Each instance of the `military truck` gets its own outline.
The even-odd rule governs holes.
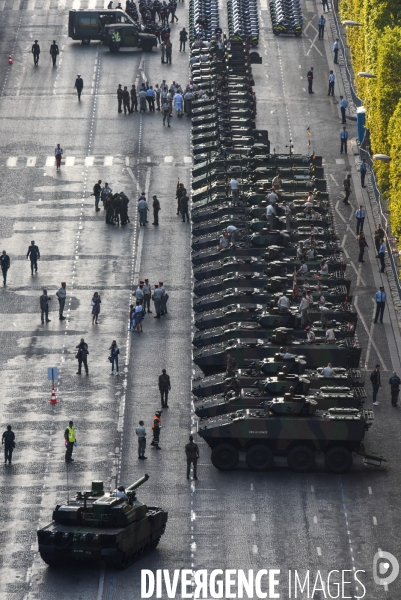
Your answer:
[[[74,500],[57,506],[53,512],[53,522],[37,531],[39,551],[41,557],[49,566],[58,567],[68,563],[96,563],[103,560],[110,568],[125,568],[156,547],[165,530],[168,514],[163,508],[146,506],[137,500],[135,490],[149,479],[147,473],[124,491],[126,498],[104,492],[102,481],[93,481],[91,491],[78,492]]]
[[[138,47],[145,51],[151,51],[154,46],[157,46],[157,40],[155,35],[144,33],[142,26],[134,21],[130,16],[120,9],[104,9],[102,10],[69,10],[69,17],[68,36],[74,40],[80,40],[87,45],[92,40],[104,40],[109,46],[111,39],[108,40],[110,30],[110,26],[117,26],[122,40],[120,47]],[[113,45],[111,49],[116,52],[120,49]]]
[[[248,409],[198,422],[197,427],[198,433],[212,449],[211,459],[214,466],[220,470],[232,470],[237,467],[239,460],[239,452],[244,450],[247,466],[254,471],[265,471],[273,468],[275,456],[285,456],[290,468],[298,473],[314,470],[317,451],[323,451],[325,466],[328,471],[335,473],[345,473],[352,467],[353,461],[352,453],[362,455],[368,464],[381,465],[385,458],[373,452],[366,451],[363,442],[365,434],[369,428],[373,419],[373,411],[364,409],[350,408],[333,408],[325,412],[316,410],[317,402],[302,397],[294,402],[281,399],[274,400],[266,410]]]

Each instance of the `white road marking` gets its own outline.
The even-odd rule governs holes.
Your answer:
[[[335,206],[335,210],[338,214],[344,223],[347,224],[346,220],[345,219],[341,213],[338,208],[340,201],[341,200],[338,200]]]
[[[9,167],[15,167],[17,164],[18,157],[9,157],[7,160],[6,165]]]
[[[103,596],[104,581],[105,575],[104,569],[102,569],[100,576],[98,589],[97,600],[102,600]]]
[[[315,489],[314,491],[314,487],[315,486],[311,485],[311,492],[314,493]]]
[[[174,160],[174,156],[165,156],[164,162],[167,163],[172,163]]]
[[[55,160],[54,156],[48,156],[46,159],[45,167],[54,166],[55,164]]]
[[[126,156],[125,159],[125,165],[128,166],[129,166],[130,162],[130,160],[128,156]]]
[[[342,158],[339,158],[335,159],[336,164],[345,164],[345,160]]]
[[[190,157],[184,156],[184,163],[187,164],[192,164],[192,158]]]
[[[372,489],[369,485],[368,490],[369,495],[372,495]]]
[[[313,521],[316,525],[317,521],[317,516],[314,516],[313,519]]]
[[[252,550],[252,551],[254,555],[258,554],[258,549],[257,545],[253,545]]]
[[[372,521],[373,521],[373,525],[377,526],[377,520],[375,516],[373,516]]]
[[[37,157],[28,157],[27,160],[26,166],[29,167],[34,167],[36,164]]]
[[[256,515],[254,514],[251,515],[251,520],[252,522],[256,522]]]
[[[322,552],[320,547],[317,547],[317,554],[318,556],[322,556]]]
[[[67,156],[65,160],[65,165],[66,167],[70,167],[74,166],[75,161],[75,157],[71,156]]]
[[[361,312],[358,307],[358,296],[356,296],[354,302],[354,306],[358,314],[359,318],[362,323],[367,334],[369,339],[368,346],[368,350],[370,354],[369,348],[369,344],[372,345],[376,352],[383,371],[388,371],[387,367],[378,349],[376,344],[372,338],[372,335],[366,324],[365,320]]]
[[[86,167],[91,166],[93,166],[94,162],[94,157],[92,156],[88,156],[86,157],[85,158],[85,165]]]
[[[330,174],[330,176],[333,181],[338,188],[339,186],[339,184],[338,183],[332,174]]]
[[[113,156],[105,156],[104,161],[104,166],[112,166],[113,162]]]

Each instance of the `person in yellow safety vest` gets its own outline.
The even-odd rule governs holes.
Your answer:
[[[120,33],[118,31],[114,31],[112,35],[112,42],[117,43],[119,43],[121,40]]]
[[[65,462],[73,462],[72,455],[73,449],[76,442],[75,431],[73,427],[73,421],[69,421],[69,425],[66,429],[64,433],[64,437],[66,442]]]

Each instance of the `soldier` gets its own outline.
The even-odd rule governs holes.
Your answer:
[[[77,443],[75,435],[75,431],[73,425],[73,421],[69,421],[69,424],[64,433],[65,443],[66,448],[65,457],[65,463],[73,462],[72,455],[74,446],[78,444]]]
[[[187,460],[187,479],[190,479],[190,475],[191,463],[193,466],[193,476],[194,480],[197,480],[197,461],[199,458],[199,449],[197,444],[193,442],[193,437],[191,434],[189,437],[189,443],[186,444],[185,449],[186,456]]]
[[[138,459],[148,459],[145,455],[146,445],[146,430],[144,426],[144,421],[140,420],[142,421],[139,421],[139,425],[136,429],[136,434],[138,437]]]
[[[75,83],[74,87],[75,87],[77,91],[78,99],[80,101],[83,88],[83,81],[80,74],[78,74]]]
[[[143,310],[145,314],[146,310],[149,313],[153,313],[150,309],[151,291],[151,287],[148,279],[145,279],[144,282],[142,289],[143,293]]]
[[[2,272],[4,285],[6,285],[7,276],[8,270],[10,267],[10,257],[7,255],[6,250],[3,250],[2,254],[0,257],[0,264]]]
[[[81,375],[82,363],[83,363],[85,368],[86,374],[87,375],[89,375],[88,368],[87,358],[89,354],[88,345],[88,344],[84,342],[84,337],[83,339],[82,337],[80,342],[76,347],[78,350],[76,356],[76,357],[78,361],[78,369],[77,374]]]
[[[124,88],[122,95],[123,104],[124,110],[124,114],[129,114],[130,112],[130,94],[126,85]]]
[[[155,309],[156,314],[154,318],[160,318],[161,316],[161,300],[163,293],[161,289],[160,290],[158,284],[157,283],[153,292],[152,299],[154,301]]]
[[[122,113],[123,92],[122,86],[123,85],[119,84],[117,90],[118,109],[118,113]]]
[[[44,288],[43,293],[40,297],[41,320],[41,323],[44,324],[44,317],[46,317],[46,323],[51,321],[48,319],[48,315],[49,303],[51,299],[47,294],[47,290],[45,289]]]
[[[278,302],[279,313],[285,314],[289,312],[290,305],[290,301],[286,293],[284,291],[282,295],[279,299]]]
[[[343,202],[348,205],[350,204],[348,200],[351,193],[351,175],[352,174],[348,173],[345,178],[343,182],[343,184],[345,195]]]
[[[63,315],[63,311],[65,306],[66,296],[66,282],[61,282],[61,287],[56,293],[59,303],[59,320],[65,320],[65,318]]]
[[[397,376],[396,372],[393,372],[393,374],[389,381],[391,392],[391,402],[392,406],[397,406],[398,402],[399,395],[400,389],[401,379]]]
[[[112,497],[115,497],[121,499],[128,500],[128,497],[125,492],[125,487],[121,485],[109,495]]]
[[[236,361],[228,352],[227,357],[226,377],[235,377],[235,372],[238,366]]]
[[[50,54],[52,58],[52,60],[53,66],[57,66],[56,65],[57,56],[59,55],[59,48],[55,40],[53,40],[53,42],[51,46],[50,47]]]
[[[4,445],[5,455],[5,464],[9,463],[11,465],[12,458],[12,454],[15,447],[15,435],[12,430],[11,425],[7,425],[7,430],[3,433],[2,438],[2,445]]]
[[[241,386],[240,382],[236,377],[232,377],[227,384],[224,385],[224,397],[226,397],[227,396],[229,391],[233,391],[235,395],[239,395],[241,391]]]
[[[167,64],[171,64],[172,52],[172,44],[170,40],[168,39],[165,45],[166,57],[166,62]]]
[[[157,226],[159,225],[158,218],[158,214],[161,209],[159,200],[158,199],[156,195],[154,195],[153,198],[153,210],[154,220],[152,224]]]
[[[120,211],[121,225],[126,225],[130,220],[128,214],[128,208],[129,200],[125,193],[121,192],[120,193],[120,198],[121,202]]]
[[[379,404],[377,401],[377,396],[380,386],[381,388],[380,366],[381,365],[376,365],[374,370],[373,371],[370,376],[370,380],[372,384],[373,405],[378,406]]]
[[[180,212],[182,217],[182,221],[185,222],[185,216],[188,223],[189,221],[189,216],[188,209],[189,199],[187,195],[185,194],[180,197],[179,206],[180,204]]]
[[[365,247],[368,247],[365,236],[363,231],[361,231],[357,238],[359,247],[359,253],[358,262],[364,262],[363,256],[364,256]]]
[[[177,204],[177,213],[175,214],[179,215],[180,213],[180,198],[185,195],[186,195],[186,190],[183,183],[180,183],[178,178],[178,180],[176,192]]]
[[[132,113],[135,112],[133,111],[138,112],[137,106],[138,106],[137,92],[136,91],[135,85],[132,85],[132,87],[130,91],[131,103],[131,108],[130,112]]]
[[[161,303],[161,315],[167,314],[167,302],[169,297],[166,291],[162,281],[159,281],[159,288],[162,292]]]
[[[168,408],[168,394],[171,389],[170,378],[168,374],[166,373],[166,369],[163,369],[161,375],[159,375],[158,384],[159,389],[161,397],[161,404],[162,408]]]
[[[28,256],[29,257],[31,262],[31,273],[33,276],[33,271],[35,268],[35,274],[38,271],[37,260],[40,259],[40,253],[39,249],[37,245],[35,245],[35,241],[31,240],[31,245],[28,247],[28,251],[26,256],[28,260]]]
[[[101,200],[103,204],[104,209],[106,209],[106,200],[109,194],[113,193],[112,192],[111,188],[110,188],[108,183],[106,181],[104,188],[102,188],[101,193]]]
[[[146,226],[148,207],[148,205],[144,194],[143,192],[138,202],[138,207],[140,226]]]
[[[322,375],[327,378],[332,377],[336,374],[335,373],[332,367],[332,363],[328,363],[328,365],[322,369]]]
[[[151,446],[159,450],[161,449],[159,445],[160,431],[162,427],[161,422],[161,418],[162,411],[156,411],[154,417],[153,423],[152,425],[153,439],[151,443]]]
[[[93,194],[95,198],[95,209],[96,211],[100,211],[99,206],[100,197],[102,190],[101,185],[102,181],[101,180],[97,180],[99,181],[94,185],[93,190]]]
[[[38,43],[38,40],[35,40],[33,45],[32,46],[31,51],[33,55],[34,61],[34,65],[37,66],[38,66],[40,51],[40,47]]]

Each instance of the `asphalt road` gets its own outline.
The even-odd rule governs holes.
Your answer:
[[[280,569],[281,597],[288,598],[287,570],[310,571],[312,581],[319,570],[324,579],[330,570],[365,570],[366,599],[400,598],[399,579],[386,589],[372,582],[372,560],[379,548],[401,557],[398,492],[401,476],[398,460],[398,413],[383,390],[367,445],[389,457],[388,467],[377,472],[356,459],[353,471],[344,477],[330,476],[319,467],[314,474],[295,475],[282,462],[269,474],[254,474],[241,467],[234,473],[220,473],[211,466],[209,449],[202,443],[198,484],[186,480],[183,448],[191,428],[191,311],[190,226],[176,216],[175,189],[178,178],[190,187],[189,119],[173,118],[171,129],[163,128],[160,115],[117,114],[116,85],[177,79],[184,85],[187,79],[187,54],[178,53],[178,31],[187,21],[187,9],[180,3],[178,10],[179,23],[173,26],[173,65],[160,65],[160,55],[127,51],[115,56],[96,44],[82,46],[67,39],[67,9],[98,5],[94,3],[0,0],[0,40],[0,167],[1,195],[0,236],[12,262],[6,289],[0,288],[0,355],[2,360],[1,423],[12,424],[17,440],[13,466],[5,468],[1,478],[0,547],[0,597],[7,600],[34,599],[103,600],[140,598],[140,569]],[[295,152],[308,152],[306,127],[310,126],[313,151],[324,156],[338,231],[348,256],[360,318],[358,336],[369,371],[378,362],[382,363],[384,385],[393,369],[399,370],[399,334],[388,311],[383,326],[372,326],[373,297],[380,280],[371,242],[368,262],[358,268],[353,214],[362,196],[353,155],[339,156],[338,81],[334,99],[326,97],[331,41],[316,41],[318,12],[314,2],[302,2],[308,26],[302,39],[273,36],[266,1],[261,3],[262,33],[259,47],[264,65],[254,67],[258,105],[258,129],[268,129],[275,150],[285,152],[292,138]],[[53,507],[67,497],[67,475],[64,460],[63,432],[70,418],[74,420],[79,444],[68,477],[69,494],[86,488],[93,479],[103,479],[107,488],[131,483],[147,471],[151,478],[138,495],[142,501],[163,506],[169,510],[168,526],[157,550],[125,572],[95,569],[49,570],[36,552],[36,529],[50,521]],[[146,277],[154,284],[162,279],[170,296],[168,315],[159,321],[148,315],[143,324],[144,334],[127,333],[128,308],[138,280]],[[169,410],[163,412],[162,452],[149,449],[146,463],[137,463],[135,427],[142,418],[150,431],[151,418],[159,402],[156,378],[165,367],[173,383]],[[114,191],[124,190],[130,199],[130,224],[124,229],[104,225],[103,212],[95,213],[91,189],[98,179],[109,182]],[[159,228],[137,226],[136,200],[143,189],[149,197],[157,193],[162,206]],[[89,378],[76,376],[75,346],[83,336],[89,345]],[[109,376],[108,349],[114,338],[120,347],[121,377]],[[67,281],[67,321],[58,321],[55,293],[62,281]],[[38,275],[32,276],[25,255],[32,238],[42,251]],[[341,207],[342,179],[347,171],[353,172],[352,209]],[[45,286],[52,296],[49,325],[40,324],[39,297]],[[48,366],[59,366],[58,404],[51,408]],[[90,303],[94,290],[102,294],[100,324],[92,327]],[[57,68],[52,69],[48,48],[55,37],[62,49]],[[57,174],[52,157],[57,142],[64,148],[65,162]],[[34,68],[30,48],[36,37],[43,48],[39,66]],[[315,65],[315,95],[306,93],[306,71]],[[84,93],[80,104],[73,88],[77,72],[84,78]],[[362,596],[362,586],[347,586],[348,595]],[[7,53],[12,52],[14,64],[7,67]],[[355,137],[355,123],[349,123],[350,137]],[[312,597],[324,599],[323,591]]]

